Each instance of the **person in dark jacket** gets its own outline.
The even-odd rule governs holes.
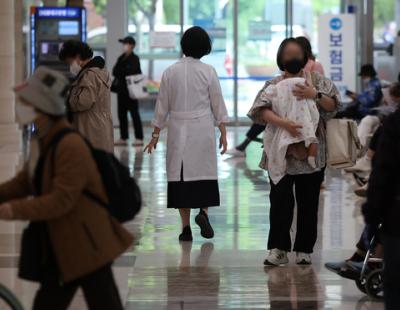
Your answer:
[[[374,115],[375,111],[374,109],[380,104],[383,97],[381,82],[377,76],[377,72],[372,64],[367,64],[362,66],[359,75],[363,82],[363,91],[359,94],[351,92],[347,95],[355,101],[348,106],[344,110],[337,113],[335,118],[347,118],[356,120],[360,120],[365,117],[369,115]]]
[[[386,310],[400,309],[400,301],[398,297],[400,293],[400,227],[399,223],[400,217],[400,107],[395,112],[387,118],[383,126],[383,131],[379,142],[379,146],[372,161],[372,168],[367,195],[367,201],[363,206],[363,213],[367,224],[371,227],[377,227],[381,222],[383,228],[381,234],[381,238],[383,242],[385,267],[384,272],[384,294]]]
[[[134,146],[143,146],[143,128],[141,118],[139,112],[138,101],[130,98],[126,82],[126,76],[142,74],[139,57],[133,52],[136,45],[136,42],[133,37],[129,36],[119,40],[123,45],[124,52],[118,59],[113,69],[113,74],[115,78],[113,85],[113,91],[117,92],[118,98],[118,114],[120,126],[120,140],[116,142],[116,145],[127,145],[127,140],[129,139],[128,120],[128,112],[130,113],[133,121],[134,130],[136,141],[134,142]]]

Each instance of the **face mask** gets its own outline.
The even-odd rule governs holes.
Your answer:
[[[81,70],[81,68],[79,64],[75,61],[70,65],[70,72],[75,76],[77,76]]]
[[[284,69],[291,74],[296,74],[300,72],[303,67],[303,61],[297,58],[292,58],[294,59],[289,60],[284,63]]]
[[[24,126],[33,123],[34,121],[37,117],[37,113],[36,113],[34,108],[30,106],[21,103],[17,103],[15,109],[17,118],[17,122],[22,126]]]
[[[364,78],[363,81],[364,84],[366,84],[370,82],[371,78]]]
[[[131,50],[131,49],[130,45],[126,44],[125,45],[124,43],[123,48],[124,53],[130,52]]]

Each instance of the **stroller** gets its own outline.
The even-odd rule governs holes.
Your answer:
[[[344,270],[337,273],[342,277],[354,280],[357,287],[360,291],[366,294],[371,298],[380,300],[383,299],[383,272],[384,264],[382,258],[377,258],[373,257],[374,250],[377,244],[377,235],[376,233],[369,244],[369,247],[364,260],[361,264],[357,264],[353,263],[348,265],[349,269]],[[379,225],[377,234],[381,229],[382,225]]]

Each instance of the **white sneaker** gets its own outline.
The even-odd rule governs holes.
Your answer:
[[[127,145],[127,140],[124,140],[120,139],[114,143],[116,146],[127,146],[128,144]]]
[[[353,167],[346,168],[345,171],[348,172],[370,172],[371,170],[371,159],[367,156],[365,154],[365,156],[359,159]]]
[[[242,151],[235,148],[229,150],[225,153],[228,155],[230,155],[234,157],[246,157],[246,155],[245,151]]]
[[[289,262],[287,254],[287,252],[282,250],[276,249],[271,249],[264,262],[264,265],[267,266],[278,266],[287,264]]]
[[[144,141],[143,140],[139,140],[137,138],[133,144],[133,146],[144,146]]]
[[[296,256],[296,264],[301,265],[310,265],[312,264],[311,255],[306,253],[300,252],[298,252]]]

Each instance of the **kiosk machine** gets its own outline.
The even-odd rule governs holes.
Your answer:
[[[86,41],[86,12],[85,8],[71,7],[31,7],[30,20],[30,45],[31,73],[40,65],[45,65],[54,69],[64,71],[68,71],[67,66],[58,60],[58,55],[60,48],[65,41],[73,39],[76,40]]]

